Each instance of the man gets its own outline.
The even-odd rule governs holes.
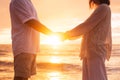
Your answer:
[[[33,5],[31,1],[32,0],[11,0],[10,7],[10,12],[12,28],[12,45],[14,57],[14,70],[15,74],[14,76],[14,80],[28,80],[28,78],[32,77],[30,76],[36,74],[36,52],[38,51],[39,45],[39,32],[41,32],[47,35],[51,34],[53,32],[50,30],[38,21],[36,10],[35,10]]]

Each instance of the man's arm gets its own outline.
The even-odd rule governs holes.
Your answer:
[[[53,33],[52,31],[42,24],[38,21],[33,19],[31,20],[30,20],[25,23],[26,25],[31,27],[37,31],[38,31],[44,34],[49,35]]]

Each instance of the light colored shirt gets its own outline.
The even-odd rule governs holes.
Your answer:
[[[39,32],[38,32],[29,26],[25,25],[26,22],[32,19],[37,20],[38,20],[37,16],[36,11],[34,8],[33,4],[32,4],[31,0],[12,0],[10,4],[10,14],[11,18],[12,30],[12,44],[14,56],[15,56],[21,53],[29,53],[34,54],[38,51],[39,47],[39,40],[40,42],[39,38],[40,36],[39,37]]]
[[[96,54],[100,56],[105,57],[108,61],[109,59],[111,54],[112,46],[111,30],[111,11],[108,5],[104,4],[100,4],[102,5],[99,5],[87,20],[79,25],[73,29],[67,32],[67,34],[71,37],[81,36],[81,35],[83,36],[82,39],[81,51],[80,56],[82,58],[87,57],[94,56],[94,54]]]

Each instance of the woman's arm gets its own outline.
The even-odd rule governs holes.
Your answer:
[[[98,7],[91,15],[86,21],[80,24],[71,30],[66,32],[66,35],[69,37],[75,37],[80,36],[87,33],[93,29],[93,28],[97,26],[97,23],[98,25],[100,21],[104,20],[104,19],[107,14],[109,7],[106,5],[102,5],[98,6]]]

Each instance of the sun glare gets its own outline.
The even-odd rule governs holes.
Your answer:
[[[54,46],[60,45],[61,43],[60,37],[56,35],[50,35],[52,36],[48,36],[45,41],[47,45],[48,44]]]
[[[55,56],[53,56],[50,58],[50,62],[53,63],[60,63],[60,58]]]

